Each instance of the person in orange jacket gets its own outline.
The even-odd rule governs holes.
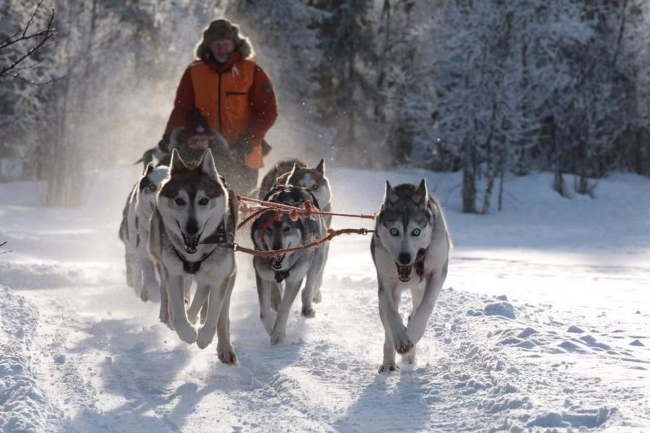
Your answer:
[[[218,170],[237,193],[248,195],[257,185],[258,171],[263,165],[263,158],[271,148],[264,140],[265,135],[277,119],[278,113],[274,89],[271,80],[263,69],[252,60],[254,53],[250,40],[241,34],[238,26],[225,19],[219,19],[212,22],[203,30],[201,39],[195,47],[195,60],[185,71],[178,86],[175,101],[163,137],[158,146],[163,153],[169,153],[170,135],[174,129],[184,126],[188,113],[197,108],[206,119],[211,129],[218,131],[231,146],[230,158],[218,158],[215,162]]]

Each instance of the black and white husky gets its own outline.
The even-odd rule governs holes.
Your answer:
[[[204,348],[212,342],[216,330],[218,337],[217,351],[220,361],[233,365],[237,360],[231,344],[229,330],[229,311],[231,295],[236,275],[236,267],[233,246],[238,210],[236,195],[226,188],[217,171],[210,151],[206,150],[197,166],[189,168],[173,149],[168,178],[163,182],[157,197],[155,212],[151,220],[151,231],[149,250],[162,276],[160,319],[171,326],[181,339],[190,344],[196,342],[200,348]],[[197,289],[187,313],[185,308],[184,289],[192,278],[196,283]],[[197,331],[195,324],[200,311],[206,319]]]
[[[125,257],[127,285],[135,289],[137,295],[144,301],[148,301],[151,294],[157,295],[159,291],[159,284],[156,278],[154,265],[149,255],[148,248],[150,219],[154,212],[156,196],[161,182],[168,177],[168,167],[164,166],[154,168],[154,164],[148,164],[145,168],[144,173],[134,186],[128,198],[123,211],[123,216],[120,226],[119,237],[125,246]]]
[[[420,185],[402,184],[393,188],[387,181],[382,205],[375,217],[375,231],[371,243],[371,253],[377,271],[379,306],[379,315],[385,331],[383,362],[378,372],[399,370],[395,360],[395,352],[402,354],[402,361],[411,364],[415,362],[416,346],[424,334],[427,323],[447,275],[449,253],[452,246],[445,218],[439,202],[428,193],[425,181],[421,180]],[[411,289],[413,308],[406,327],[399,313],[399,307],[402,290]]]
[[[320,210],[327,212],[331,212],[333,208],[333,197],[330,183],[325,170],[325,163],[323,159],[318,163],[316,167],[309,168],[306,163],[299,159],[295,158],[289,158],[280,161],[273,166],[265,175],[262,180],[258,193],[258,198],[263,199],[272,189],[275,185],[292,185],[304,187],[310,190],[314,195],[320,205]],[[322,217],[329,229],[332,217],[328,215]]]
[[[308,318],[316,316],[311,302],[319,302],[325,259],[329,246],[326,242],[316,247],[282,254],[271,258],[254,257],[253,264],[255,270],[260,309],[260,318],[271,339],[271,345],[281,342],[285,337],[288,318],[292,305],[304,281],[305,286],[302,292],[302,315]],[[326,231],[326,226],[319,214],[310,217],[302,216],[294,220],[286,212],[280,215],[273,211],[267,211],[259,216],[253,223],[251,229],[251,237],[256,250],[278,250],[301,246],[324,238]],[[298,186],[278,186],[265,197],[266,201],[300,207],[308,200],[318,207],[318,202],[308,189]],[[272,291],[280,295],[276,305],[277,315],[272,310]],[[279,286],[282,282],[285,286],[283,296]]]

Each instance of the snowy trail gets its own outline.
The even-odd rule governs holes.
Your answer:
[[[21,222],[2,235],[12,245],[20,245],[22,251],[2,256],[0,263],[0,354],[0,421],[7,432],[110,432],[303,431],[326,432],[409,431],[469,432],[577,431],[640,432],[650,427],[650,314],[645,293],[650,271],[639,255],[611,261],[598,256],[555,254],[550,248],[532,259],[515,248],[486,250],[464,243],[461,216],[447,212],[459,238],[450,265],[450,275],[420,344],[417,365],[395,374],[376,374],[382,358],[383,331],[377,312],[376,281],[368,248],[370,237],[350,236],[333,240],[323,291],[323,303],[316,305],[316,319],[301,319],[297,303],[290,316],[286,343],[273,348],[258,318],[257,296],[246,257],[238,256],[240,269],[231,307],[231,331],[240,366],[229,367],[219,363],[214,343],[204,350],[181,343],[173,332],[157,322],[158,304],[140,302],[124,283],[123,249],[115,236],[122,197],[113,190],[94,199],[103,206],[74,211],[44,210],[36,216],[25,207],[2,208],[0,223]],[[612,286],[630,302],[618,304],[612,295],[609,311],[589,291]],[[339,210],[373,212],[373,197],[343,204]],[[409,315],[410,298],[403,296],[402,317]],[[366,226],[366,222],[340,221],[339,226]]]

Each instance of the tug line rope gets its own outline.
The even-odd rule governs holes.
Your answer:
[[[329,241],[335,237],[344,234],[361,234],[365,235],[375,230],[361,229],[354,229],[350,228],[337,230],[327,228],[327,236],[319,240],[312,238],[312,241],[307,244],[292,248],[277,250],[269,250],[264,239],[264,232],[273,222],[281,220],[283,214],[288,213],[291,220],[295,221],[301,216],[324,215],[350,217],[369,219],[374,219],[374,215],[362,214],[348,214],[322,211],[312,205],[311,201],[305,201],[302,207],[298,207],[239,196],[238,194],[237,198],[239,203],[240,211],[253,212],[237,225],[237,231],[252,219],[267,211],[275,211],[274,217],[265,222],[262,228],[262,245],[265,249],[265,251],[256,250],[240,246],[236,243],[232,244],[234,251],[240,251],[253,255],[263,257],[272,257],[282,255],[291,252],[299,251],[314,248],[323,243]]]

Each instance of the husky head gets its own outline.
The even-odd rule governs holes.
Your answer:
[[[288,213],[277,214],[273,211],[266,211],[253,224],[251,231],[252,240],[257,250],[280,250],[299,246],[308,241],[308,228],[300,217],[293,221]],[[302,208],[304,201],[315,201],[313,194],[303,187],[289,186],[275,191],[267,198],[268,201]],[[286,254],[271,257],[267,263],[269,267],[278,270],[282,270]]]
[[[386,184],[385,193],[381,207],[375,218],[376,224],[376,233],[381,243],[391,254],[396,264],[400,281],[409,281],[411,270],[416,261],[422,260],[424,252],[431,241],[435,220],[435,216],[424,178],[417,187],[412,184],[402,184],[393,188],[387,180]]]
[[[323,158],[315,168],[300,167],[298,164],[294,164],[292,169],[285,181],[286,184],[300,186],[309,189],[314,195],[321,206],[325,206],[331,201],[332,197],[329,181],[325,173],[325,166],[324,159]]]
[[[197,166],[188,167],[174,148],[172,153],[168,179],[163,183],[157,198],[157,205],[168,233],[183,241],[185,251],[189,254],[196,254],[201,237],[207,237],[214,233],[223,219],[228,205],[228,192],[218,174],[210,150],[205,150]]]
[[[155,167],[153,163],[149,163],[144,170],[143,174],[138,182],[138,192],[137,205],[142,212],[150,217],[153,212],[157,193],[162,181],[166,179],[168,175],[168,167],[164,166]]]

